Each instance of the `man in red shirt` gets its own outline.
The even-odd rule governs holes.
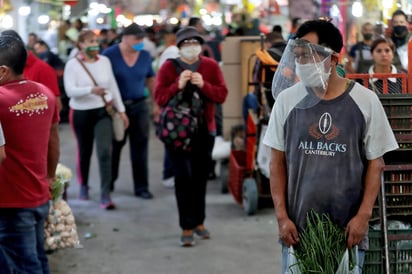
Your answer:
[[[0,273],[39,273],[46,274],[50,273],[47,257],[44,250],[44,222],[48,215],[50,196],[50,182],[55,178],[55,172],[59,157],[59,144],[58,129],[59,115],[56,103],[56,97],[49,88],[33,81],[25,80],[23,72],[27,57],[27,52],[20,37],[2,32],[0,39],[0,119],[6,142],[5,148],[7,152],[7,156],[0,166]]]
[[[57,99],[58,110],[60,111],[62,107],[60,96],[60,92],[58,84],[58,80],[57,75],[54,69],[48,64],[34,55],[34,53],[30,50],[28,50],[28,54],[25,68],[24,69],[23,74],[26,79],[34,81],[42,84],[49,88],[53,92]]]

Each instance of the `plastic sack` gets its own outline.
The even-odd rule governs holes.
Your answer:
[[[349,251],[347,248],[344,254],[340,264],[335,274],[360,274],[360,269],[358,259],[358,248],[356,245],[355,250],[355,264],[353,268],[351,270],[350,267],[350,260]]]
[[[80,247],[75,219],[71,209],[68,205],[64,200],[59,200],[56,202],[52,202],[50,207],[49,214],[45,222],[45,227],[44,231],[45,235],[45,241],[44,245],[46,251],[53,251],[58,249],[67,248],[78,248]]]
[[[115,111],[111,116],[112,118],[113,132],[113,136],[116,141],[122,141],[124,138],[125,134],[125,130],[123,120],[119,112]]]
[[[358,258],[359,257],[358,252],[358,248],[356,245],[355,250],[355,264],[351,270],[350,267],[350,260],[349,251],[347,248],[346,250],[335,274],[361,274],[360,270]],[[288,251],[287,265],[288,265],[287,269],[285,274],[302,274],[302,272],[300,271],[297,259],[294,254],[294,250],[292,245]]]
[[[229,141],[225,141],[222,136],[216,136],[214,146],[212,152],[212,158],[213,160],[217,160],[228,159],[230,155],[231,145]]]
[[[294,250],[293,246],[290,246],[288,250],[287,265],[286,271],[285,274],[301,274],[301,272],[298,266],[298,262],[296,257],[294,254]]]

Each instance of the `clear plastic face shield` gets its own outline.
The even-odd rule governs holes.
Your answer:
[[[299,39],[289,40],[281,59],[272,81],[272,94],[275,100],[276,100],[280,93],[290,91],[290,87],[295,86],[301,93],[302,100],[297,107],[305,109],[313,106],[323,99],[327,89],[329,76],[331,71],[331,57],[334,53],[333,50],[323,46],[312,44],[305,40]]]

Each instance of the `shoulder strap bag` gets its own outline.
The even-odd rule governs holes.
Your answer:
[[[123,140],[125,135],[125,131],[123,121],[120,115],[120,114],[112,104],[107,102],[104,96],[104,95],[99,96],[101,97],[105,105],[105,108],[107,112],[112,119],[113,129],[114,139],[117,141],[121,141]],[[91,79],[94,85],[94,86],[98,86],[97,82],[93,76],[84,64],[80,59],[80,58],[76,57],[76,58]]]

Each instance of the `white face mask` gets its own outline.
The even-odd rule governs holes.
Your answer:
[[[185,46],[180,49],[180,56],[188,60],[192,60],[196,58],[201,52],[201,46],[199,45],[188,45],[190,46]]]
[[[329,68],[328,72],[325,71],[325,62],[331,58],[327,56],[324,60],[318,63],[313,63],[301,64],[295,61],[296,67],[296,73],[303,84],[307,87],[320,87],[325,89],[327,85],[327,82],[329,78],[331,69],[329,64],[328,66]]]

